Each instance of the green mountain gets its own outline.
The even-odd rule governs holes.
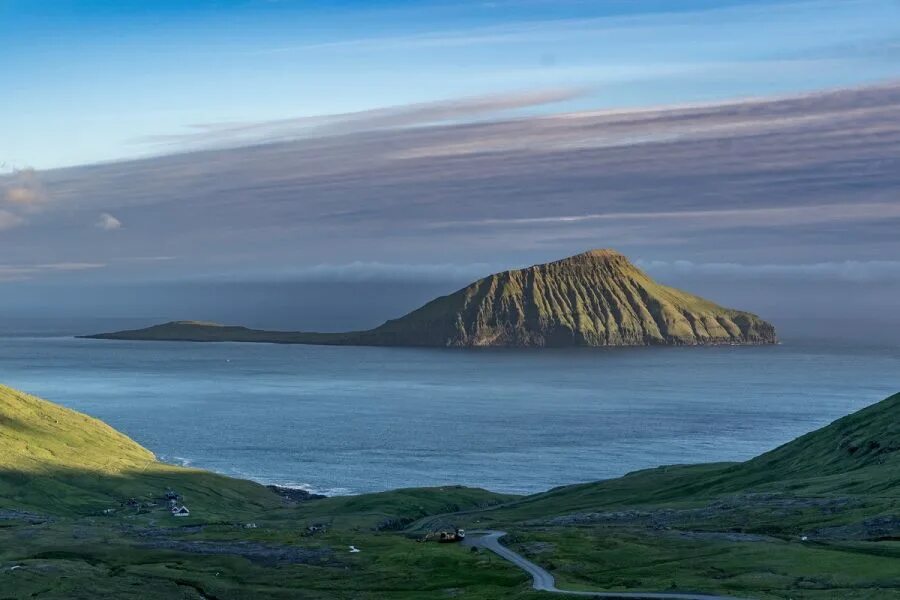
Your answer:
[[[731,344],[769,344],[777,341],[774,327],[751,313],[725,308],[691,294],[656,283],[621,254],[611,250],[593,250],[563,260],[495,274],[479,280],[454,293],[436,299],[409,314],[368,331],[343,333],[274,332],[188,321],[173,322],[144,329],[88,336],[103,339],[194,341],[236,341],[342,345],[468,347],[540,347]]]

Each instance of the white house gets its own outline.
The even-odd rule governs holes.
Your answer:
[[[190,510],[185,506],[175,507],[173,506],[171,510],[173,517],[186,517],[190,516]]]

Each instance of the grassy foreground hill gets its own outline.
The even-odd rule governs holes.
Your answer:
[[[497,569],[489,559],[439,545],[423,546],[397,533],[407,523],[435,514],[483,508],[514,498],[506,495],[460,486],[398,490],[384,493],[303,501],[279,494],[259,484],[157,462],[152,453],[99,420],[0,385],[0,598],[232,599],[255,598],[423,598],[460,585],[471,588],[470,598],[500,597],[498,589],[515,589],[525,578],[512,568]],[[188,518],[172,517],[164,498],[171,489],[192,512]],[[349,553],[351,543],[362,549],[361,553]]]
[[[49,511],[61,515],[78,515],[110,509],[122,510],[121,501],[133,499],[141,504],[162,496],[167,488],[173,488],[190,498],[193,505],[210,517],[250,510],[262,510],[280,505],[279,499],[268,489],[252,482],[229,478],[205,471],[178,467],[159,462],[149,451],[99,420],[0,385],[0,505],[23,510]]]
[[[655,468],[607,481],[562,487],[532,496],[518,497],[453,486],[303,501],[284,497],[258,484],[158,463],[150,452],[98,420],[0,386],[0,598],[373,598],[539,599],[546,595],[530,590],[527,576],[492,554],[455,545],[417,542],[425,531],[450,524],[508,530],[507,544],[554,573],[560,586],[575,589],[639,590],[720,593],[747,598],[837,599],[900,598],[900,393],[747,462]],[[176,489],[193,513],[186,519],[173,518],[159,501],[166,488]]]
[[[479,280],[450,295],[437,298],[413,312],[368,331],[341,333],[315,333],[265,331],[193,321],[176,321],[143,329],[87,336],[102,339],[139,340],[261,342],[340,345],[482,347],[487,346],[526,347],[736,344],[769,344],[777,341],[774,327],[751,313],[724,308],[697,296],[656,283],[621,254],[611,250],[592,250],[563,260],[499,273]]]

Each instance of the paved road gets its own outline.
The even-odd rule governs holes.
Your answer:
[[[592,598],[634,600],[638,599],[651,600],[741,600],[733,597],[712,595],[675,593],[578,591],[561,590],[555,586],[555,580],[552,574],[503,545],[498,541],[507,533],[502,531],[468,531],[464,545],[483,548],[491,551],[514,564],[531,575],[533,579],[533,589],[541,591]]]

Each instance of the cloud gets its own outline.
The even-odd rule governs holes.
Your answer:
[[[285,269],[260,275],[261,279],[273,279],[307,282],[330,282],[344,283],[382,281],[409,281],[426,282],[467,281],[478,278],[499,270],[486,263],[452,264],[448,263],[440,264],[394,263],[355,261],[344,264],[322,264],[292,269]]]
[[[55,263],[24,265],[4,265],[0,264],[0,282],[6,282],[27,280],[43,274],[52,273],[74,272],[104,268],[107,264],[101,263],[75,262],[60,262]]]
[[[6,190],[6,201],[12,204],[23,205],[31,205],[37,203],[41,198],[39,194],[36,190],[25,187],[11,187]]]
[[[34,268],[39,270],[56,271],[81,271],[102,268],[106,266],[106,263],[79,262],[60,262],[58,263],[52,263],[35,265]]]
[[[147,263],[158,262],[162,262],[176,260],[177,256],[161,255],[156,256],[140,256],[117,258],[116,261],[126,262]]]
[[[855,120],[866,123],[865,134],[889,132],[892,126],[880,124],[877,114],[900,100],[900,89],[896,81],[861,88],[839,88],[805,94],[745,98],[727,101],[703,102],[640,108],[611,109],[558,114],[525,122],[496,124],[494,135],[447,140],[437,139],[432,143],[394,150],[390,156],[397,159],[448,158],[471,155],[548,152],[566,152],[634,147],[701,140],[727,139],[742,136],[791,132],[802,133],[801,129],[824,130]],[[762,68],[771,69],[773,65],[765,63]],[[733,65],[719,65],[733,71]]]
[[[35,269],[6,266],[0,265],[0,282],[22,281],[29,278],[35,271]]]
[[[577,40],[594,41],[597,37],[662,38],[673,31],[686,37],[696,33],[710,35],[710,26],[722,27],[722,23],[728,24],[749,22],[764,19],[769,27],[788,26],[801,19],[808,28],[818,23],[811,23],[810,15],[820,16],[826,25],[832,24],[827,17],[840,18],[847,24],[856,20],[866,21],[866,3],[860,0],[787,0],[758,6],[750,2],[730,6],[698,7],[687,10],[670,10],[668,6],[663,10],[633,14],[613,14],[597,17],[584,17],[514,20],[498,25],[475,26],[465,29],[428,31],[419,33],[404,33],[388,36],[374,36],[274,47],[239,53],[243,54],[264,55],[318,51],[333,53],[337,51],[369,53],[387,50],[414,51],[435,48],[461,48],[473,46],[521,45],[553,45]],[[843,13],[845,5],[857,5],[855,19],[850,19]],[[482,5],[488,8],[501,8],[501,3],[489,2]]]
[[[668,261],[648,260],[637,260],[635,264],[652,275],[708,276],[718,278],[751,279],[775,279],[831,281],[840,281],[860,283],[879,282],[900,282],[900,261],[855,261],[823,262],[804,264],[747,264],[723,262],[719,263],[697,263],[685,260]]]
[[[581,96],[585,90],[567,87],[480,96],[396,106],[339,114],[239,123],[203,123],[190,126],[193,131],[188,133],[145,137],[138,141],[159,144],[183,144],[191,146],[231,146],[307,137],[318,137],[415,126],[463,121],[513,110],[566,101]]]
[[[123,226],[120,220],[108,213],[102,213],[96,223],[96,227],[106,231],[110,231],[119,229]]]
[[[690,225],[706,226],[717,225],[726,227],[743,226],[766,226],[770,227],[875,220],[900,218],[900,202],[883,202],[861,203],[853,202],[835,204],[788,207],[770,207],[739,209],[627,212],[616,212],[593,214],[501,219],[484,219],[476,221],[433,223],[434,228],[457,226],[493,226],[562,225],[595,221],[688,221]]]
[[[30,168],[26,168],[15,171],[9,176],[5,180],[0,197],[9,209],[21,212],[35,212],[48,198],[44,187],[35,170]]]
[[[21,217],[9,211],[0,209],[0,231],[16,227],[24,223],[24,219]]]
[[[40,263],[59,256],[109,257],[108,237],[116,237],[116,253],[123,257],[179,256],[165,271],[173,277],[218,272],[224,268],[261,272],[326,261],[331,267],[298,273],[298,277],[362,278],[370,275],[345,266],[355,261],[433,265],[487,261],[500,267],[611,245],[633,256],[702,257],[758,264],[900,257],[898,186],[900,182],[900,87],[898,83],[784,98],[640,110],[596,111],[312,139],[175,155],[40,172],[53,203],[32,224],[33,236],[0,235],[0,256],[42,257]],[[123,218],[129,235],[101,234],[92,224],[103,211]],[[398,160],[396,153],[469,144],[472,152]],[[121,269],[122,278],[146,278],[152,263],[145,269]],[[606,140],[622,140],[616,147],[604,146]],[[486,143],[502,149],[484,153]],[[391,278],[404,269],[392,267]]]
[[[33,168],[24,168],[22,169],[15,169],[9,174],[0,178],[0,231],[14,228],[26,223],[26,215],[39,212],[47,199],[47,195],[44,185]]]

